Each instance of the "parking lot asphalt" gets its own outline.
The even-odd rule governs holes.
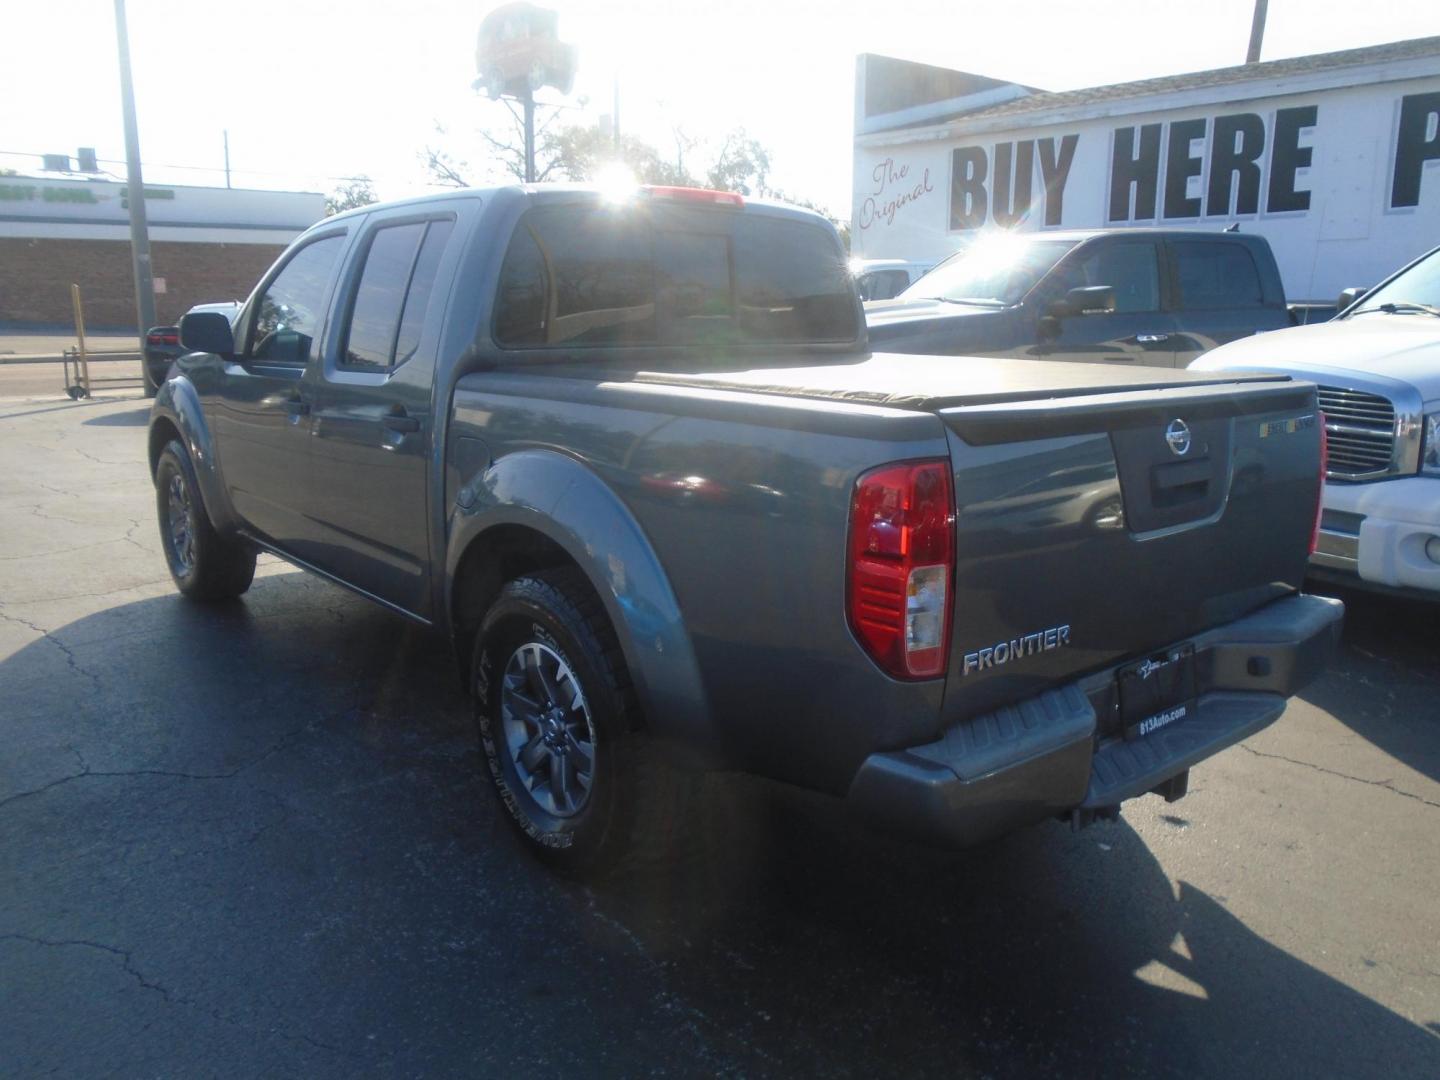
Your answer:
[[[626,881],[588,888],[553,878],[522,854],[483,775],[469,716],[444,641],[268,557],[243,601],[207,609],[180,600],[164,572],[144,454],[146,402],[130,398],[82,402],[0,400],[0,1072],[8,1076],[769,1075],[1432,1077],[1440,1075],[1440,655],[1436,608],[1353,595],[1341,656],[1274,726],[1195,770],[1185,800],[1128,803],[1121,822],[1074,833],[1054,822],[962,854],[935,853],[857,827],[832,804],[741,779],[710,782],[685,828],[696,835],[688,860]]]

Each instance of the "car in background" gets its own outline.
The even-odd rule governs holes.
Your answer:
[[[897,259],[857,259],[851,261],[851,271],[862,301],[891,299],[906,290],[933,267],[934,263],[918,262]]]
[[[178,326],[155,326],[147,330],[144,341],[142,371],[145,382],[146,397],[153,397],[161,384],[165,382],[176,359],[187,351],[181,344]],[[241,301],[232,300],[227,302],[202,304],[193,307],[186,313],[203,312],[214,312],[225,314],[233,324],[241,308]]]
[[[1277,372],[1316,383],[1328,440],[1328,461],[1319,535],[1310,562],[1313,577],[1379,591],[1401,590],[1408,595],[1440,601],[1440,250],[1439,246],[1370,290],[1352,289],[1341,295],[1342,312],[1330,321],[1236,342],[1206,355],[1190,367],[1195,370]]]
[[[1281,279],[1269,245],[1261,236],[1228,231],[1126,229],[989,234],[935,268],[894,300],[865,304],[870,343],[877,351],[1181,367],[1218,344],[1293,325]]]

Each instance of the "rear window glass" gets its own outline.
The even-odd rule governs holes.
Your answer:
[[[807,223],[736,212],[654,207],[577,207],[538,208],[521,217],[502,266],[495,319],[496,340],[506,346],[554,346],[851,341],[859,331],[847,267],[830,231]]]
[[[1173,244],[1176,261],[1182,308],[1195,310],[1262,307],[1264,301],[1260,278],[1253,259],[1247,250],[1238,244],[1181,241]]]

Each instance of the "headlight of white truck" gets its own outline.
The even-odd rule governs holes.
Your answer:
[[[1440,413],[1433,413],[1425,416],[1425,426],[1421,465],[1421,472],[1432,475],[1440,475]]]

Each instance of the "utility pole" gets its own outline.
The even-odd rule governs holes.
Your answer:
[[[1255,4],[1250,37],[1246,60],[1246,64],[1253,64],[1259,62],[1267,14],[1268,0],[1255,0]]]
[[[525,179],[526,183],[534,183],[536,179],[535,154],[535,104],[533,92],[527,88],[522,100],[524,115],[524,133]]]
[[[156,321],[151,258],[131,70],[125,7],[125,0],[114,0],[127,160],[128,202],[139,336],[143,336]]]

